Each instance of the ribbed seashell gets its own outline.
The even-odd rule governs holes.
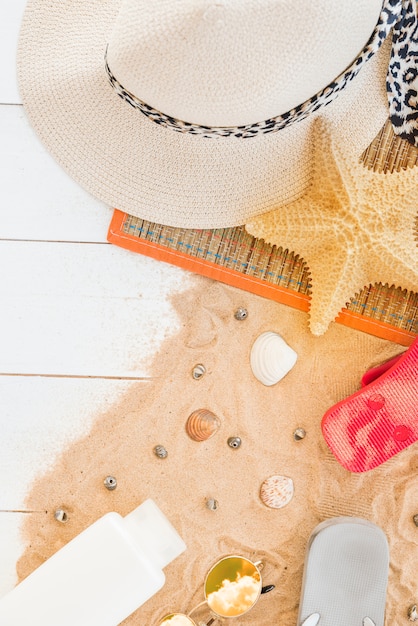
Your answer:
[[[288,477],[279,475],[273,475],[265,480],[262,484],[260,490],[260,497],[263,503],[270,508],[278,509],[287,505],[292,499],[294,492],[294,487],[292,479]]]
[[[261,334],[255,341],[252,347],[250,357],[250,362],[253,374],[263,385],[270,386],[275,384],[279,381],[292,369],[296,362],[297,358],[297,354],[283,339],[279,334],[268,331]]]
[[[190,438],[195,441],[204,441],[210,438],[217,432],[221,425],[220,419],[211,411],[207,409],[199,409],[192,412],[186,423],[186,431]]]

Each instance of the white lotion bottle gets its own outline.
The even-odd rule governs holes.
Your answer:
[[[68,543],[0,600],[0,626],[109,626],[116,626],[156,593],[163,586],[165,579],[162,569],[186,549],[184,542],[153,500],[148,499],[124,518],[115,512],[107,513]]]

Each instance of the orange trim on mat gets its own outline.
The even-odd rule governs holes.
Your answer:
[[[254,277],[245,275],[232,269],[223,267],[166,247],[125,233],[122,229],[126,214],[118,210],[114,210],[107,236],[109,242],[118,246],[177,266],[187,270],[250,292],[306,312],[309,310],[309,296],[275,285]],[[365,332],[390,341],[406,346],[410,346],[416,337],[414,333],[390,325],[385,322],[366,317],[343,308],[335,321],[348,327]]]
[[[115,210],[108,232],[108,241],[126,249],[163,261],[167,262],[193,272],[230,285],[307,312],[309,308],[309,296],[263,281],[252,276],[245,275],[232,269],[223,267],[207,261],[193,257],[180,251],[174,250],[150,241],[139,239],[122,231],[125,213]]]
[[[378,337],[384,339],[406,346],[411,345],[418,335],[409,331],[395,327],[385,322],[364,316],[358,313],[346,309],[342,309],[335,321],[348,327],[368,333]]]

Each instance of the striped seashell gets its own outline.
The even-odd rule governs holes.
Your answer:
[[[202,378],[206,372],[206,367],[202,364],[196,364],[193,369],[192,371],[192,375],[195,380],[198,380]]]
[[[278,509],[287,505],[293,497],[294,493],[294,489],[293,480],[289,477],[278,475],[273,475],[265,480],[262,484],[260,490],[260,498],[265,505],[271,508]]]
[[[297,358],[297,353],[291,348],[287,344],[279,334],[268,331],[261,334],[255,341],[252,347],[250,355],[250,364],[254,375],[264,386],[269,386],[273,385],[283,378],[295,365]]]
[[[192,412],[186,423],[186,432],[191,439],[195,441],[204,441],[210,438],[219,430],[221,423],[218,417],[214,413],[207,409],[199,409]]]

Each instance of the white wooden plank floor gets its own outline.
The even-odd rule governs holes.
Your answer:
[[[147,357],[157,348],[164,337],[177,331],[177,320],[169,301],[169,294],[187,289],[194,278],[179,269],[106,244],[106,234],[112,211],[78,187],[55,163],[37,139],[27,122],[20,102],[15,76],[15,52],[20,22],[25,0],[2,0],[0,4],[0,57],[3,63],[0,90],[0,392],[2,408],[0,414],[0,473],[2,480],[0,495],[0,597],[16,584],[15,565],[24,547],[18,531],[24,516],[41,514],[25,511],[25,498],[33,478],[55,460],[67,443],[87,432],[95,415],[113,403],[140,379],[147,385]]]

